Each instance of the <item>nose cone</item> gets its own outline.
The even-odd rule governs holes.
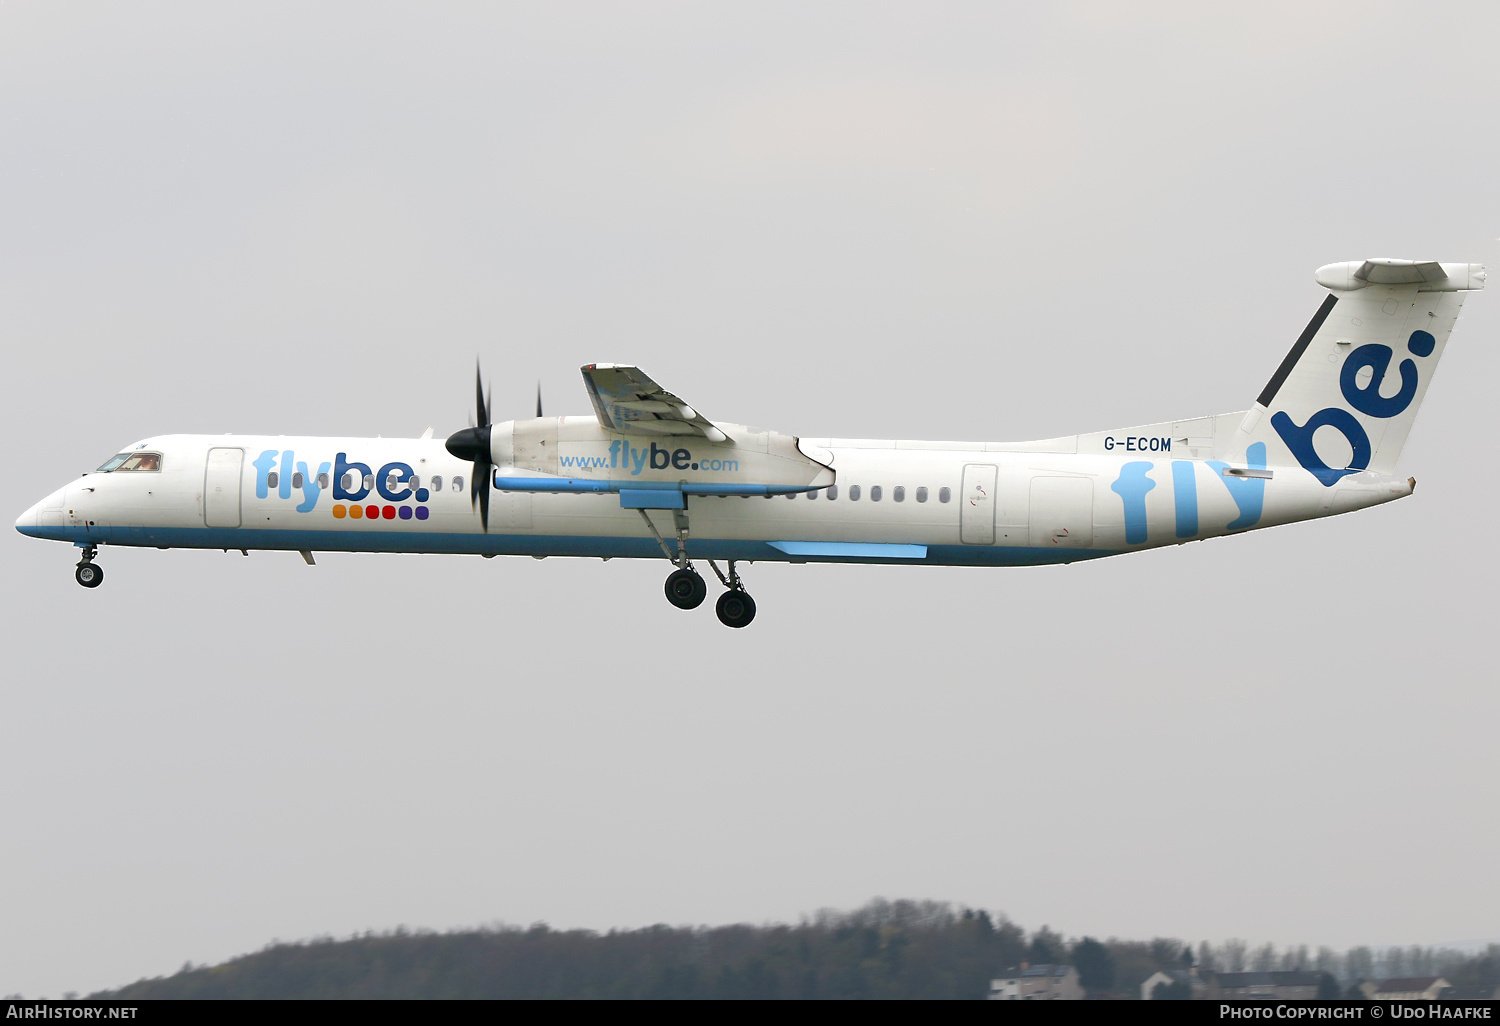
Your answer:
[[[45,500],[32,506],[17,518],[15,525],[16,529],[24,535],[35,537],[38,533],[38,517],[42,506]]]
[[[18,532],[29,537],[49,537],[46,528],[62,528],[65,488],[56,491],[26,510],[14,523]]]

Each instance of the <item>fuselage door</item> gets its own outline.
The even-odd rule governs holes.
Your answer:
[[[210,448],[207,456],[203,503],[204,525],[213,528],[236,528],[241,526],[241,491],[243,450],[238,448]]]
[[[1038,548],[1085,548],[1093,545],[1093,482],[1090,478],[1055,476],[1036,476],[1031,483],[1029,518],[1030,546]]]
[[[995,500],[997,469],[995,465],[968,464],[964,467],[962,485],[960,515],[960,539],[963,544],[994,544]]]

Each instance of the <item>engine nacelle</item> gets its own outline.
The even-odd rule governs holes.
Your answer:
[[[714,441],[694,432],[620,433],[603,428],[594,416],[518,419],[494,425],[490,437],[491,457],[501,478],[513,473],[555,475],[566,479],[628,484],[646,482],[682,484],[690,492],[693,485],[736,495],[740,486],[767,486],[796,489],[832,485],[836,476],[827,465],[802,453],[794,436],[730,424],[719,424],[724,440]]]

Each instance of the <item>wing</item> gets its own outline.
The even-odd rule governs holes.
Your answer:
[[[627,434],[652,435],[696,435],[721,443],[727,436],[677,396],[663,389],[638,367],[610,364],[591,364],[580,368],[598,420],[605,429]]]

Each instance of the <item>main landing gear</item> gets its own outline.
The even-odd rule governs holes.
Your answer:
[[[665,592],[668,600],[676,607],[682,609],[692,609],[698,607],[706,598],[707,586],[701,576],[690,563],[670,573],[665,584]]]
[[[721,573],[714,560],[709,560],[709,565],[727,589],[716,602],[716,614],[722,623],[732,628],[743,628],[753,621],[756,614],[756,604],[744,589],[737,572],[734,559],[727,561],[728,575]]]
[[[78,584],[86,588],[94,588],[102,584],[104,577],[103,569],[93,562],[97,552],[97,546],[89,545],[83,548],[82,557],[75,570],[75,579]]]
[[[679,609],[693,609],[702,604],[707,594],[707,584],[687,557],[688,519],[686,510],[672,510],[676,535],[676,552],[672,550],[655,526],[646,510],[640,508],[639,513],[666,556],[677,568],[667,578],[664,589],[668,601]],[[756,614],[756,604],[745,590],[737,572],[735,559],[727,561],[728,574],[723,573],[712,559],[707,562],[726,589],[716,603],[716,613],[721,622],[732,628],[743,628],[753,621]]]

